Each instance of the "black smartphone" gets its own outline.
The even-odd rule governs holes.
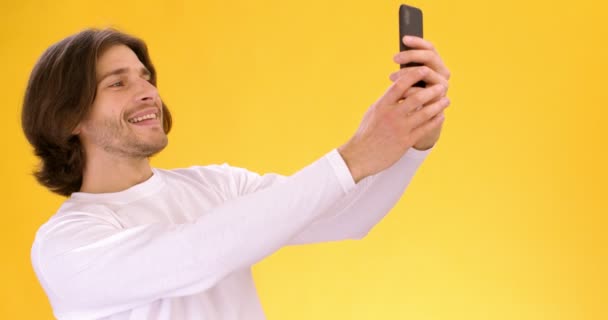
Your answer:
[[[423,38],[423,18],[421,9],[415,7],[402,4],[399,9],[399,36],[400,52],[412,49],[408,47],[403,43],[403,37],[406,35],[411,35]],[[401,68],[423,65],[419,63],[411,62],[409,63],[400,65]],[[425,87],[426,85],[424,81],[420,81],[413,86],[420,87]]]

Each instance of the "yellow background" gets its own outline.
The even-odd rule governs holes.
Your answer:
[[[605,129],[608,44],[607,6],[597,1],[410,1],[425,13],[425,37],[436,45],[453,74],[449,95],[452,99],[442,138],[395,209],[364,240],[285,248],[254,268],[261,299],[269,319],[608,319],[608,251],[606,190],[608,154]],[[350,138],[366,109],[390,86],[388,75],[399,67],[391,59],[398,49],[397,16],[399,1],[46,1],[2,1],[0,5],[0,86],[2,94],[1,158],[0,301],[0,319],[52,319],[50,306],[32,271],[28,253],[36,230],[58,207],[63,199],[38,186],[30,173],[37,163],[20,129],[21,100],[29,74],[38,56],[51,44],[86,27],[111,25],[146,39],[159,74],[159,87],[175,118],[168,148],[153,160],[154,166],[173,167],[226,162],[260,172],[292,173]]]

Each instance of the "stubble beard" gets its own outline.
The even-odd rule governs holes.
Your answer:
[[[150,142],[143,141],[132,131],[125,127],[121,126],[114,121],[108,119],[102,123],[99,129],[101,129],[95,143],[102,147],[105,152],[127,158],[149,158],[161,151],[167,146],[168,142],[167,136],[164,132],[158,133],[159,137]]]

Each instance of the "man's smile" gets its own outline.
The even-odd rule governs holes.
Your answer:
[[[158,108],[152,107],[154,108],[147,108],[130,116],[127,121],[132,124],[152,124],[159,123],[160,116],[160,112]]]

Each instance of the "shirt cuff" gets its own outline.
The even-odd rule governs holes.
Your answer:
[[[435,148],[433,147],[432,147],[426,150],[418,150],[413,147],[412,147],[408,149],[405,155],[406,157],[416,159],[422,159],[426,158],[429,153]]]
[[[334,149],[328,153],[326,157],[330,164],[344,192],[347,193],[355,187],[355,182],[349,169],[344,160],[337,150],[338,149]]]

